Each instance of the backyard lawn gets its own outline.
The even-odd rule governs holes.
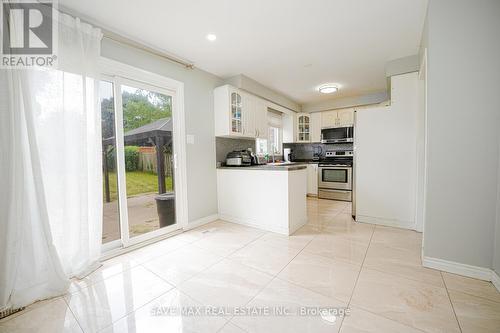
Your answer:
[[[156,174],[148,172],[136,171],[129,171],[131,172],[126,172],[127,194],[128,197],[146,193],[158,193],[158,179]],[[117,180],[116,173],[112,172],[109,172],[110,194],[111,201],[117,200]],[[166,177],[166,186],[168,192],[172,190],[172,177]],[[105,191],[103,200],[105,201]],[[103,180],[103,188],[105,186]]]

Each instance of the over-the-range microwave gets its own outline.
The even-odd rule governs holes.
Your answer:
[[[353,142],[354,134],[354,129],[352,126],[350,127],[323,128],[321,131],[321,143],[340,143]]]

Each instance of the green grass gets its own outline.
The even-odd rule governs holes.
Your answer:
[[[128,197],[141,194],[150,193],[158,193],[158,184],[157,175],[153,173],[148,172],[136,171],[131,172],[126,172],[126,179],[127,195]],[[117,180],[116,173],[110,171],[109,175],[110,191],[110,195],[111,201],[117,200]],[[172,190],[172,177],[166,177],[166,186],[168,192]],[[103,190],[105,190],[105,185],[103,180]],[[105,202],[105,192],[103,192],[104,198]]]

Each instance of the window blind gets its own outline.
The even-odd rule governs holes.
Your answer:
[[[282,113],[274,110],[268,109],[267,117],[268,119],[268,125],[271,127],[282,128]]]

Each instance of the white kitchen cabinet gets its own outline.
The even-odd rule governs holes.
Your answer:
[[[297,115],[297,138],[296,142],[310,142],[310,136],[311,132],[310,123],[310,114],[300,113],[298,114]]]
[[[262,99],[255,99],[254,108],[255,122],[256,138],[264,139],[268,139],[268,119],[267,115],[268,109],[267,104]]]
[[[215,124],[215,136],[227,136],[244,137],[243,105],[243,98],[241,92],[237,89],[228,85],[214,88],[214,102]]]
[[[255,98],[251,95],[242,92],[242,104],[243,126],[243,136],[251,138],[256,138],[256,126],[255,103]]]
[[[317,196],[318,192],[318,164],[314,163],[311,163],[307,165],[307,194]]]
[[[246,138],[256,138],[267,139],[268,135],[268,102],[258,97],[240,90],[230,85],[224,85],[214,89],[215,136]]]
[[[223,220],[286,235],[290,235],[307,223],[307,203],[306,199],[307,183],[307,169],[289,170],[284,169],[268,170],[262,170],[254,168],[218,168],[217,173],[217,196],[219,217]]]
[[[310,113],[310,122],[311,136],[310,141],[314,143],[319,143],[321,140],[321,114],[320,112]]]
[[[325,112],[321,112],[321,126],[322,128],[335,127],[337,126],[337,111],[323,111]]]
[[[282,117],[283,127],[283,143],[294,143],[296,139],[296,115],[294,114],[287,113],[283,113]]]
[[[321,128],[342,127],[353,126],[354,122],[354,109],[350,108],[348,109],[334,110],[330,111],[326,111],[321,113]]]
[[[342,109],[344,110],[339,110],[337,111],[337,115],[340,127],[344,127],[353,126],[354,124],[354,109]]]

